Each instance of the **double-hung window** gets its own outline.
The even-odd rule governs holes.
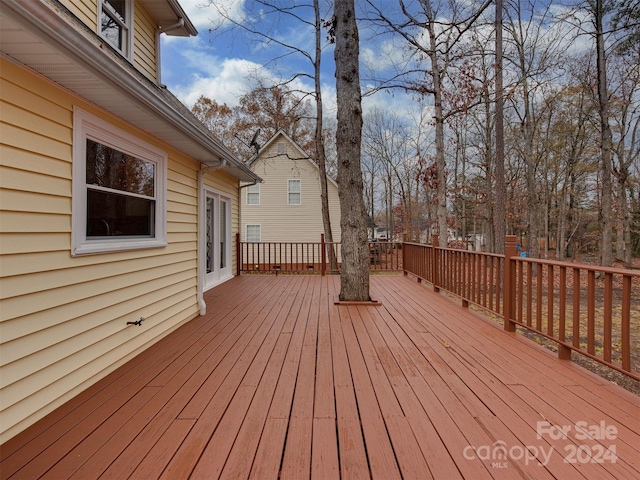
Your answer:
[[[130,58],[131,54],[131,48],[133,27],[132,23],[133,17],[133,4],[132,0],[98,0],[99,12],[99,25],[100,35],[112,45],[117,50],[122,53],[125,57]]]
[[[260,184],[257,184],[246,187],[246,201],[247,205],[260,205]]]
[[[247,226],[246,224],[246,242],[260,242],[261,240],[261,225],[252,225],[248,224]]]
[[[301,205],[301,180],[297,179],[292,180],[288,180],[288,205]]]
[[[74,112],[72,235],[72,254],[77,255],[166,246],[166,196],[167,158],[166,153],[128,133],[118,129],[102,120],[76,108]]]

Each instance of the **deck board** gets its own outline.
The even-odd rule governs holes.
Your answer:
[[[397,275],[372,276],[371,292],[381,306],[334,305],[333,299],[340,293],[338,276],[240,276],[206,293],[207,313],[192,320],[0,447],[0,478],[106,478],[345,479],[381,478],[452,479],[572,478],[595,479],[640,478],[640,398],[523,338],[503,331],[500,326],[412,279]],[[565,462],[571,449],[593,453],[610,446],[616,447],[617,460]],[[614,438],[578,438],[575,422],[615,427]],[[549,433],[537,434],[539,421],[572,429],[566,438],[552,438]],[[527,449],[551,452],[547,462],[515,455]],[[504,446],[508,458],[477,458],[480,452]]]

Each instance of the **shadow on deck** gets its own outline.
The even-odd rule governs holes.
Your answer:
[[[454,479],[511,478],[640,478],[640,398],[526,340],[510,333],[400,274],[371,277],[372,296],[383,306],[336,306],[333,302],[340,285],[336,276],[240,276],[206,293],[207,311],[2,446],[0,478],[162,478],[173,479],[198,478],[381,478]]]

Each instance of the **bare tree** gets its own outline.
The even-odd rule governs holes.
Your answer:
[[[508,19],[506,26],[508,37],[510,55],[506,58],[517,75],[511,102],[520,124],[521,139],[518,150],[525,165],[525,171],[527,202],[527,251],[530,256],[540,257],[540,239],[543,235],[544,211],[544,191],[540,191],[540,178],[544,172],[542,165],[545,157],[538,141],[542,133],[542,124],[539,120],[541,104],[539,99],[559,75],[563,58],[561,52],[565,45],[562,39],[564,31],[559,28],[549,28],[554,21],[549,5],[544,6],[531,2],[517,2],[506,12]]]
[[[238,105],[229,108],[226,104],[220,105],[214,100],[201,96],[192,107],[194,114],[213,132],[221,138],[238,157],[248,159],[255,152],[247,149],[249,141],[259,128],[263,138],[270,138],[281,129],[309,155],[313,154],[315,146],[311,108],[309,100],[303,100],[285,86],[277,86],[269,87],[259,86],[241,97]]]
[[[434,5],[430,0],[421,0],[416,4],[398,0],[398,11],[391,9],[388,3],[380,4],[374,0],[366,0],[369,8],[368,20],[378,27],[399,36],[404,40],[415,55],[415,68],[401,70],[392,78],[380,82],[380,88],[403,88],[421,95],[432,96],[435,125],[435,143],[436,147],[435,162],[437,169],[437,206],[438,228],[441,238],[447,238],[448,227],[447,216],[447,188],[445,146],[445,121],[454,111],[445,112],[443,94],[444,84],[449,67],[456,61],[453,55],[456,45],[460,42],[482,13],[490,5],[491,0],[486,1],[478,5],[452,0]]]
[[[617,218],[619,224],[616,230],[616,259],[623,261],[628,268],[632,267],[631,216],[629,192],[632,179],[632,165],[640,163],[640,51],[634,53],[632,50],[627,50],[624,55],[614,56],[610,64],[614,74],[613,79],[614,87],[612,91],[612,123],[615,140],[613,144],[613,167],[616,184],[618,207],[619,212]]]
[[[354,0],[335,0],[333,29],[335,37],[336,88],[337,98],[337,118],[338,122],[336,138],[338,159],[338,179],[341,210],[342,245],[341,291],[340,301],[369,301],[369,252],[367,238],[366,210],[363,198],[363,185],[361,163],[362,106],[359,73],[359,39],[354,4]]]
[[[503,65],[503,0],[496,0],[495,7],[495,39],[496,43],[495,62],[495,94],[496,98],[495,117],[495,148],[496,152],[495,163],[495,198],[493,239],[494,245],[494,252],[503,253],[505,245],[504,240],[506,229],[506,189],[505,178],[504,111]]]
[[[600,127],[601,165],[602,197],[599,216],[601,227],[600,254],[600,261],[603,266],[611,266],[613,259],[612,237],[613,227],[613,200],[612,177],[613,166],[612,161],[612,134],[610,124],[610,111],[607,76],[607,58],[605,50],[604,9],[604,0],[587,0],[588,10],[591,15],[594,29],[593,34],[595,38],[597,63],[597,84]]]

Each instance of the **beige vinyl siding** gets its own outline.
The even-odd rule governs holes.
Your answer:
[[[156,54],[156,36],[157,24],[140,2],[134,3],[134,43],[133,47],[134,57],[133,61],[137,69],[155,83],[157,79],[157,70],[158,68]]]
[[[133,63],[137,69],[155,83],[157,80],[157,74],[158,68],[156,54],[156,37],[157,23],[150,15],[141,3],[136,1],[134,4],[133,27]],[[98,28],[98,0],[61,0],[62,4],[71,11],[74,15],[94,32],[99,33]]]
[[[97,33],[97,22],[98,0],[58,0],[86,25],[93,31]]]
[[[242,240],[245,236],[247,224],[261,224],[261,242],[319,242],[324,229],[322,221],[319,174],[319,169],[307,159],[302,157],[301,153],[282,136],[271,144],[260,154],[260,158],[252,165],[252,170],[265,181],[260,186],[260,205],[246,205],[246,192],[242,191]],[[335,242],[340,240],[340,210],[337,186],[329,181],[329,205],[332,230]],[[301,179],[301,205],[288,205],[288,180]],[[277,154],[277,144],[281,141],[286,141],[286,154]]]
[[[199,313],[196,295],[197,261],[197,172],[199,164],[160,141],[109,115],[30,71],[0,59],[0,87],[3,93],[0,108],[0,273],[0,347],[2,351],[0,370],[0,444],[5,441],[104,376]],[[72,115],[74,104],[168,153],[167,207],[167,247],[133,251],[71,257],[72,161]],[[233,192],[237,182],[226,174],[209,174],[221,191]],[[142,327],[125,325],[141,317],[146,319]]]

